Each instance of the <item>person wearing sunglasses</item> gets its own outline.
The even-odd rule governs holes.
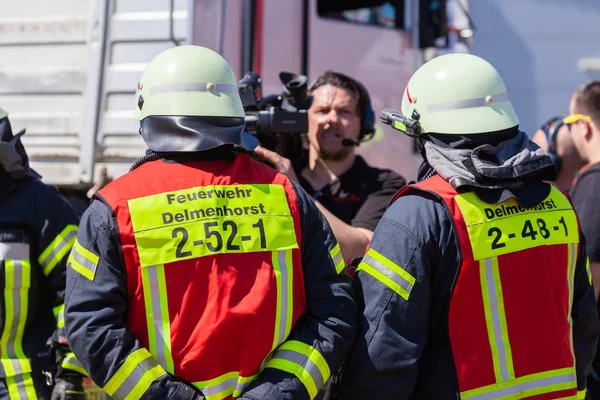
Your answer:
[[[544,122],[532,137],[532,141],[542,148],[549,156],[556,168],[557,172],[557,176],[556,180],[552,182],[557,188],[564,192],[568,192],[571,188],[572,183],[576,174],[585,164],[582,160],[574,144],[568,125],[564,123],[565,116],[555,116]]]
[[[585,164],[577,173],[573,181],[573,185],[570,193],[574,207],[581,223],[581,228],[586,240],[586,248],[589,259],[589,268],[592,274],[595,293],[597,300],[600,293],[600,208],[597,203],[600,198],[600,81],[592,81],[580,87],[574,93],[569,106],[570,115],[563,119],[569,129],[575,146],[581,158]],[[596,354],[592,370],[588,379],[588,387],[593,399],[600,397],[600,348]],[[598,304],[598,311],[600,314],[600,304]]]

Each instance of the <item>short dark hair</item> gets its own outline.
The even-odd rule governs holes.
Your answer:
[[[357,100],[357,111],[361,119],[361,123],[367,107],[367,95],[363,92],[364,90],[357,81],[341,73],[330,70],[327,70],[314,81],[309,88],[310,93],[322,86],[329,85],[342,89],[348,90],[356,96]]]
[[[577,113],[588,115],[596,124],[600,125],[600,80],[595,80],[582,86],[575,91],[574,110]]]

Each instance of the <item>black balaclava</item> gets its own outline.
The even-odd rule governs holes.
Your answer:
[[[7,174],[14,180],[18,180],[27,177],[39,179],[42,177],[36,172],[30,168],[27,154],[21,140],[21,136],[26,132],[23,130],[16,135],[13,135],[11,125],[8,118],[4,118],[0,120],[0,166],[2,175]]]

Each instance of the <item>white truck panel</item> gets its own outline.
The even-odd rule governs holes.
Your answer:
[[[41,173],[46,181],[53,183],[78,183],[81,170],[79,162],[81,145],[84,141],[82,129],[88,68],[87,40],[91,26],[90,21],[91,1],[77,0],[59,0],[50,2],[27,0],[10,2],[10,6],[3,6],[0,18],[0,43],[3,53],[0,63],[0,105],[9,111],[13,128],[16,132],[28,128],[23,141],[31,158],[33,167]]]
[[[127,171],[132,162],[144,154],[145,146],[138,132],[138,123],[133,118],[134,95],[137,82],[147,62],[160,52],[175,45],[171,40],[170,24],[171,20],[170,0],[58,0],[50,2],[38,0],[20,0],[2,8],[3,12],[0,18],[0,46],[3,50],[3,56],[0,60],[0,106],[8,110],[14,130],[28,129],[23,141],[31,158],[32,165],[50,184],[90,187],[105,166],[112,177],[116,177]],[[181,43],[185,41],[188,31],[188,0],[176,0],[174,4],[173,23],[174,37]]]
[[[171,39],[170,25],[171,19],[170,2],[163,0],[140,1],[136,0],[116,0],[110,11],[109,30],[110,34],[107,41],[103,82],[101,94],[100,115],[96,145],[96,159],[94,175],[97,178],[102,168],[107,168],[109,176],[115,178],[126,172],[134,161],[144,155],[146,147],[138,132],[139,124],[133,117],[134,96],[140,76],[149,61],[161,52],[176,45]],[[173,21],[173,32],[176,40],[180,43],[185,43],[188,30],[188,2],[184,0],[176,0],[174,4]]]

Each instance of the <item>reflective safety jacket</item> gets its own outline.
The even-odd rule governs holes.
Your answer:
[[[372,244],[358,268],[356,276],[365,298],[365,319],[361,323],[360,336],[345,369],[344,398],[362,398],[368,393],[376,399],[496,399],[500,398],[567,399],[584,398],[585,381],[598,335],[598,325],[590,277],[585,268],[585,252],[581,247],[577,217],[565,195],[552,186],[543,201],[525,206],[513,197],[497,204],[485,203],[473,192],[457,193],[449,183],[437,176],[400,190],[394,200],[380,230],[375,232]],[[389,218],[414,212],[414,217]],[[413,220],[414,228],[407,231],[407,222]]]
[[[55,360],[51,358],[46,343],[50,340],[56,347],[60,337],[65,337],[63,316],[67,258],[77,235],[79,216],[56,189],[32,178],[13,181],[5,175],[2,180],[2,192],[0,196],[0,285],[3,289],[0,298],[0,399],[36,399],[36,387],[42,390],[46,383],[41,371],[51,371]],[[74,356],[63,358],[62,368],[85,373]]]
[[[189,398],[179,381],[202,391],[207,399],[264,398],[286,392],[297,398],[314,398],[333,372],[338,368],[353,339],[354,314],[350,279],[345,271],[339,248],[325,222],[305,194],[284,176],[240,153],[232,160],[180,163],[157,160],[146,163],[101,190],[88,215],[84,215],[81,230],[70,259],[69,281],[74,287],[67,300],[68,335],[75,352],[94,380],[114,399],[145,398]],[[101,209],[114,215],[114,225],[102,216],[97,219],[93,214]],[[115,316],[106,321],[103,314],[107,308]],[[100,239],[107,227],[112,237]]]

